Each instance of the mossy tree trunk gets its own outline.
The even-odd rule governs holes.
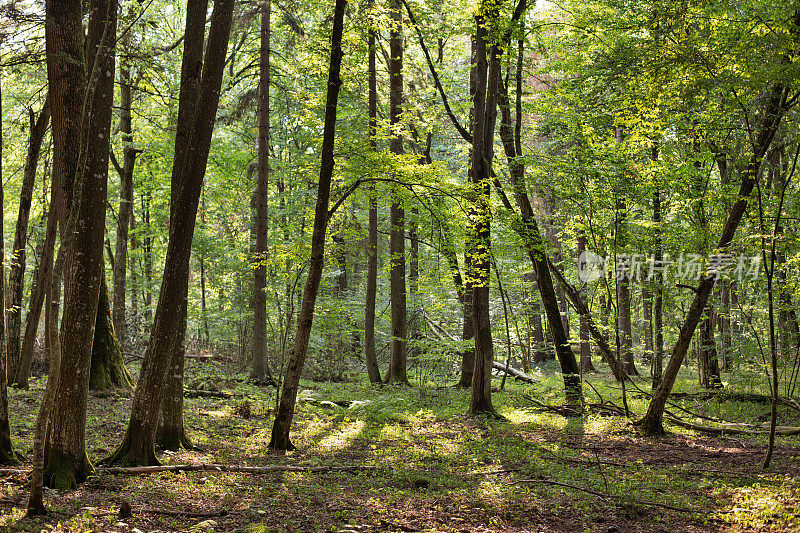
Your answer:
[[[118,342],[112,320],[109,298],[109,293],[105,273],[101,273],[101,282],[92,348],[89,389],[99,391],[118,388],[128,390],[133,389],[133,381],[124,364],[124,358]]]

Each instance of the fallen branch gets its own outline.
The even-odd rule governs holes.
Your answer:
[[[212,464],[183,464],[179,465],[169,465],[134,467],[98,467],[98,472],[109,474],[138,475],[162,472],[210,471],[262,474],[277,472],[307,472],[311,473],[326,472],[339,472],[369,470],[378,470],[377,466],[361,466],[357,465],[340,467],[326,466],[308,466],[310,467],[287,465],[280,465],[264,467]]]
[[[184,398],[192,398],[205,397],[212,398],[227,399],[232,397],[235,395],[233,393],[221,391],[213,391],[190,389],[186,389],[184,392]]]
[[[207,512],[176,511],[165,510],[150,508],[142,508],[137,511],[138,513],[147,514],[153,514],[171,516],[176,516],[196,518],[209,518],[228,515],[230,511],[226,509],[221,509],[217,511]]]
[[[510,366],[506,367],[504,363],[493,361],[493,368],[501,372],[506,372],[517,380],[525,382],[531,384],[536,384],[540,382],[535,378],[525,373]]]
[[[625,496],[608,494],[576,485],[571,484],[548,479],[524,479],[508,483],[508,485],[514,485],[522,483],[542,484],[558,486],[577,490],[591,494],[604,499],[619,500],[624,499],[626,503],[631,503],[662,508],[679,512],[690,513],[701,513],[702,511],[698,509],[680,507],[662,503],[639,500]]]
[[[736,424],[725,424],[715,427],[697,425],[683,420],[665,411],[665,419],[681,427],[701,432],[719,435],[767,435],[769,432],[769,427],[764,425]],[[778,426],[776,429],[776,435],[787,436],[800,435],[800,427]]]

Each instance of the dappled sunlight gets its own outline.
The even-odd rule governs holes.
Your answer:
[[[347,423],[341,424],[336,431],[325,437],[320,441],[318,445],[321,449],[329,451],[340,450],[351,445],[356,438],[363,433],[366,423],[362,420],[358,420]]]

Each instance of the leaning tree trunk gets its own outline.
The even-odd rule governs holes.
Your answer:
[[[167,375],[167,382],[163,396],[160,418],[156,436],[156,443],[163,450],[176,451],[182,449],[192,449],[192,443],[186,432],[183,418],[184,390],[183,380],[185,363],[185,335],[181,335],[180,341],[171,361],[171,371]],[[181,318],[183,322],[182,331],[186,331],[187,315],[187,304],[185,301]]]
[[[107,282],[105,272],[100,272],[101,281],[92,347],[89,386],[90,390],[100,391],[112,389],[120,389],[129,390],[133,389],[133,381],[125,366],[122,352],[116,336],[111,314]]]
[[[59,490],[72,489],[93,471],[85,450],[85,427],[93,333],[101,283],[109,154],[109,143],[113,101],[114,77],[103,74],[115,71],[116,3],[111,0],[93,0],[90,4],[88,31],[86,44],[87,56],[86,96],[81,129],[80,159],[65,240],[67,250],[65,270],[64,315],[61,334],[61,371],[54,390],[56,401],[50,414],[50,433],[46,447],[43,476],[45,483]],[[70,29],[78,34],[70,36],[70,42],[81,40],[81,7],[79,2],[66,13],[71,21]],[[56,110],[66,102],[53,99],[51,103],[55,122]],[[82,67],[81,54],[73,55]]]
[[[24,287],[24,276],[26,265],[26,250],[28,226],[34,185],[41,146],[46,132],[50,114],[49,106],[46,101],[38,118],[34,120],[33,110],[29,110],[30,116],[30,136],[20,195],[20,203],[9,271],[6,307],[7,349],[6,362],[8,374],[11,378],[15,377],[21,361],[20,340],[23,291]]]
[[[41,247],[41,255],[38,268],[33,276],[34,280],[31,290],[31,295],[23,338],[20,359],[14,379],[14,383],[20,388],[27,389],[30,370],[42,309],[53,273],[53,259],[56,237],[57,237],[58,211],[56,206],[58,201],[58,192],[55,182],[51,182],[51,197],[44,240]]]
[[[399,191],[395,190],[390,209],[390,274],[391,338],[389,367],[385,381],[390,384],[409,384],[407,375],[406,362],[407,331],[405,265],[405,215],[402,199],[398,197]],[[389,6],[392,23],[390,33],[390,57],[388,61],[390,108],[390,125],[392,129],[392,135],[389,142],[390,151],[394,154],[403,154],[402,138],[397,130],[401,121],[403,90],[403,51],[402,18],[400,8],[400,0],[391,0]]]
[[[341,86],[340,69],[343,52],[341,45],[343,30],[343,23],[346,0],[336,0],[333,21],[330,67],[327,88],[325,117],[321,155],[320,172],[309,262],[309,271],[303,294],[301,307],[298,319],[294,346],[285,374],[280,401],[273,425],[269,448],[276,450],[291,450],[295,448],[290,439],[289,434],[293,417],[299,383],[307,352],[313,322],[316,299],[324,265],[325,237],[328,220],[328,206],[334,167],[334,148],[338,98]]]
[[[731,209],[722,231],[716,249],[725,250],[730,245],[747,206],[749,197],[755,185],[764,156],[772,141],[786,109],[787,89],[778,84],[771,89],[759,126],[755,133],[755,140],[752,153],[742,173],[742,179],[736,202]],[[679,371],[716,280],[716,276],[712,274],[703,277],[696,288],[694,297],[673,349],[661,382],[654,392],[646,414],[636,425],[647,435],[663,434],[663,415],[666,402]],[[795,27],[792,32],[796,40],[799,16],[795,15]]]
[[[155,439],[170,365],[182,339],[183,311],[187,297],[191,246],[202,185],[205,174],[218,105],[234,5],[233,0],[215,0],[211,23],[190,135],[175,139],[179,173],[173,172],[173,189],[181,192],[170,201],[173,207],[163,278],[151,336],[133,402],[130,418],[124,439],[117,449],[105,462],[112,464],[135,465],[159,464],[155,454]],[[202,40],[206,10],[201,2],[188,4],[185,48],[191,40]],[[199,66],[193,63],[194,70]]]

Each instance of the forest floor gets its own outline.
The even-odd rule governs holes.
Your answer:
[[[47,518],[24,519],[26,473],[1,474],[0,531],[73,531],[160,532],[187,531],[293,532],[298,531],[369,532],[380,531],[476,532],[488,531],[581,532],[632,532],[725,531],[800,531],[800,438],[779,438],[772,468],[762,472],[765,437],[707,435],[669,426],[669,435],[656,439],[637,437],[629,421],[622,417],[594,415],[570,419],[536,408],[524,395],[555,405],[561,400],[559,381],[553,373],[539,373],[539,385],[509,383],[492,398],[504,421],[467,417],[468,392],[449,387],[377,388],[361,383],[304,383],[295,417],[293,439],[299,450],[282,456],[267,450],[275,400],[274,389],[249,386],[229,363],[192,361],[187,372],[187,387],[231,391],[231,398],[186,398],[185,422],[197,449],[159,455],[165,464],[210,463],[231,465],[372,466],[372,470],[256,474],[207,471],[114,476],[100,471],[74,492],[46,492]],[[93,462],[105,457],[122,438],[130,406],[130,397],[116,393],[90,396],[86,447]],[[11,391],[12,438],[20,451],[31,457],[33,423],[44,380],[40,378],[29,391]],[[736,421],[752,422],[769,410],[767,404],[688,396],[680,400],[691,410]],[[603,397],[619,404],[620,391],[606,376],[594,375],[588,378]],[[697,393],[696,379],[688,370],[677,390]],[[641,394],[628,394],[632,411],[643,413],[647,401]],[[119,519],[118,510],[123,501],[131,504],[132,518]],[[780,424],[799,426],[799,420],[784,412]],[[325,402],[354,402],[348,408]]]

